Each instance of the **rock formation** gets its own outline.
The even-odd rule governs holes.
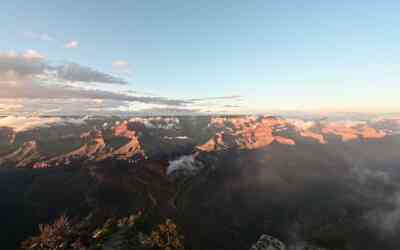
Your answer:
[[[264,235],[261,235],[257,242],[251,246],[250,250],[285,250],[286,248],[286,246],[279,240],[271,236],[263,234]]]

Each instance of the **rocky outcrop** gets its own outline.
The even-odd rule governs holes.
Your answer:
[[[378,130],[367,125],[366,124],[362,125],[354,124],[356,125],[350,125],[343,123],[327,123],[322,129],[322,134],[331,134],[339,136],[343,142],[359,139],[379,139],[385,137],[386,133],[382,131]]]
[[[139,155],[143,158],[144,154],[141,149],[139,139],[136,132],[128,129],[128,124],[125,122],[119,124],[112,129],[111,134],[105,135],[101,130],[96,130],[81,134],[81,138],[84,142],[82,146],[73,151],[49,160],[50,166],[61,162],[64,163],[68,162],[72,159],[86,159],[98,161],[113,157],[120,159],[129,160],[134,156]],[[107,144],[106,139],[110,141],[116,138],[124,138],[128,141],[121,146],[114,148]]]
[[[141,149],[141,147],[137,132],[129,129],[129,123],[126,121],[114,127],[114,136],[118,136],[123,137],[129,139],[129,142],[124,145],[113,151],[108,155],[105,157],[114,156],[118,158],[127,160],[131,158],[136,155],[140,155],[144,156],[144,152]]]
[[[272,128],[270,127],[265,123],[259,123],[254,127],[249,128],[242,131],[238,131],[237,136],[239,137],[238,139],[239,145],[240,143],[241,148],[250,149],[255,149],[264,147],[271,144],[274,140]]]
[[[135,138],[136,138],[136,132],[131,130],[130,131],[128,127],[128,123],[126,120],[125,122],[118,124],[113,128],[115,137],[116,136],[120,136],[125,137],[130,139]]]
[[[151,157],[170,159],[185,154],[190,154],[194,151],[206,152],[221,151],[230,149],[253,150],[269,147],[278,144],[290,146],[299,145],[303,142],[310,142],[322,144],[337,143],[336,137],[343,142],[360,139],[375,140],[388,136],[395,135],[400,131],[399,119],[388,119],[373,121],[308,121],[297,119],[288,120],[272,116],[233,116],[229,117],[207,117],[186,119],[169,117],[137,117],[125,120],[104,120],[91,124],[74,123],[48,130],[44,128],[32,131],[17,132],[10,128],[4,127],[0,128],[0,164],[6,162],[15,162],[24,161],[17,166],[27,166],[34,157],[29,156],[29,141],[36,141],[41,145],[40,162],[34,163],[36,168],[45,168],[55,165],[59,165],[81,159],[97,161],[109,158],[117,158],[134,162],[139,159]],[[20,156],[22,152],[26,152],[22,156],[27,156],[26,160]],[[11,152],[18,152],[18,156]],[[54,150],[50,145],[54,144]]]
[[[265,235],[261,235],[257,242],[251,246],[250,250],[285,250],[286,248],[286,246],[279,240],[271,236],[267,235],[263,234]]]
[[[140,143],[137,137],[133,137],[129,142],[111,153],[112,156],[116,156],[118,158],[127,160],[138,154],[143,155],[145,155],[144,154],[141,149]]]
[[[294,140],[289,138],[287,138],[280,136],[275,136],[274,138],[274,142],[275,141],[280,144],[290,145],[294,145],[296,144]]]
[[[196,147],[198,149],[201,151],[207,152],[216,151],[224,149],[226,149],[233,146],[234,145],[234,141],[232,135],[222,132],[218,132],[220,133],[217,133],[210,139],[205,143],[201,145]]]
[[[282,119],[274,117],[263,117],[257,120],[256,117],[250,116],[251,117],[233,118],[212,118],[210,124],[215,128],[222,131],[218,132],[208,141],[204,144],[197,146],[197,149],[207,152],[221,150],[229,148],[249,149],[249,150],[262,148],[267,146],[274,142],[287,145],[294,145],[297,143],[292,139],[277,134],[286,129],[288,125],[288,122]]]
[[[383,118],[375,120],[372,124],[374,128],[378,129],[385,132],[388,135],[393,135],[400,134],[400,117],[393,117],[391,118]]]
[[[2,145],[6,145],[14,143],[15,139],[15,133],[13,129],[12,128],[4,127],[0,127],[0,146]]]
[[[286,246],[285,244],[276,238],[273,237],[265,234],[264,234],[262,235],[261,235],[257,242],[251,246],[250,250],[302,250],[328,250],[328,249],[321,247],[320,247],[305,243],[301,243],[300,246],[298,244]]]
[[[366,126],[363,126],[359,131],[360,136],[366,139],[378,139],[382,138],[386,136],[386,133],[382,131],[380,131],[374,128]]]
[[[325,144],[327,143],[323,135],[307,130],[303,130],[305,131],[300,131],[300,134],[302,137],[309,138],[316,141],[321,144]]]
[[[36,141],[28,141],[23,144],[23,145],[13,152],[0,158],[0,165],[1,165],[5,163],[10,163],[15,164],[16,167],[25,167],[31,165],[33,165],[35,162],[40,160],[41,156],[38,149],[38,145],[37,145]]]
[[[105,142],[101,132],[99,131],[91,131],[93,132],[86,133],[81,135],[81,138],[85,140],[86,142],[83,146],[67,154],[65,157],[84,158],[94,158],[98,157],[99,154],[105,151],[106,145],[105,147]]]

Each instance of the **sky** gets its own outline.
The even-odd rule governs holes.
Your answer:
[[[316,1],[312,0],[270,1],[213,1],[209,0],[197,1],[140,1],[130,0],[100,1],[50,0],[32,1],[13,0],[0,2],[0,22],[2,26],[0,34],[0,115],[15,114],[116,114],[132,113],[188,114],[205,113],[261,113],[273,111],[348,112],[400,112],[400,29],[400,2],[395,0],[377,1]]]

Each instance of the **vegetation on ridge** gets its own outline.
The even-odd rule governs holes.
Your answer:
[[[147,216],[140,212],[123,218],[112,217],[107,219],[100,213],[92,213],[81,221],[74,222],[64,215],[55,220],[53,224],[39,225],[39,235],[30,238],[22,242],[21,249],[26,250],[89,250],[111,249],[128,250],[132,249],[143,250],[147,249],[154,250],[184,250],[183,236],[179,233],[177,225],[171,220],[167,219],[163,222],[157,225],[153,225],[147,220]]]

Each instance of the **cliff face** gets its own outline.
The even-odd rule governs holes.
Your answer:
[[[258,149],[269,146],[271,143],[275,142],[279,144],[296,145],[296,140],[309,140],[321,144],[326,144],[330,142],[328,136],[337,136],[343,142],[347,142],[360,139],[367,140],[382,139],[389,134],[384,131],[367,123],[335,122],[322,122],[318,123],[312,122],[307,122],[291,121],[275,117],[251,117],[232,118],[213,118],[208,125],[219,131],[214,135],[205,143],[198,146],[197,149],[207,152],[229,148],[252,149]],[[395,128],[396,124],[392,122],[392,127]]]
[[[136,155],[139,155],[144,156],[144,154],[142,150],[137,132],[129,129],[127,121],[121,124],[114,127],[114,136],[127,138],[130,141],[124,145],[111,152],[111,155],[119,158],[127,160],[131,158]]]
[[[288,129],[289,123],[283,119],[272,117],[264,117],[258,118],[250,116],[251,117],[233,118],[232,119],[226,118],[219,118],[211,119],[210,126],[211,126],[220,131],[214,135],[211,139],[204,144],[197,146],[197,149],[208,152],[218,150],[229,148],[235,148],[252,150],[253,149],[259,149],[267,146],[274,142],[279,144],[294,145],[296,144],[295,140],[293,139],[278,135],[280,131]]]
[[[14,143],[15,139],[15,133],[12,128],[2,127],[0,127],[0,146],[4,145],[8,145]]]
[[[268,147],[274,144],[293,146],[306,142],[317,144],[339,143],[331,138],[337,138],[343,143],[360,140],[382,140],[386,137],[394,135],[400,125],[398,120],[381,120],[374,122],[342,122],[286,120],[279,117],[265,116],[239,116],[237,117],[181,118],[165,118],[161,117],[147,118],[136,118],[114,121],[101,120],[101,122],[91,121],[94,125],[86,124],[71,124],[60,127],[26,130],[17,133],[11,128],[0,128],[0,164],[8,163],[20,166],[32,166],[31,162],[41,160],[34,167],[41,168],[66,164],[75,159],[82,159],[92,161],[103,160],[109,158],[116,158],[135,161],[149,157],[163,158],[167,160],[195,151],[210,152],[233,149],[250,150],[256,150]],[[28,143],[35,140],[36,146],[32,148]]]
[[[239,250],[248,249],[260,234],[267,232],[278,238],[262,237],[253,249],[278,249],[285,245],[288,250],[322,249],[300,242],[295,247],[291,245],[298,237],[306,242],[335,249],[368,250],[379,249],[398,250],[397,218],[391,216],[396,213],[400,179],[398,170],[399,154],[399,136],[389,131],[395,131],[397,123],[367,122],[348,123],[327,121],[294,121],[268,116],[242,116],[238,117],[198,117],[166,119],[150,118],[92,120],[88,124],[49,127],[20,132],[11,131],[3,132],[3,140],[7,145],[7,151],[2,151],[0,165],[9,167],[0,169],[0,190],[3,198],[1,220],[9,225],[4,226],[5,234],[0,234],[0,241],[6,241],[17,233],[27,237],[21,226],[28,227],[54,219],[65,211],[78,216],[87,211],[102,209],[122,216],[143,209],[151,212],[152,219],[173,218],[185,234],[189,249],[220,249]],[[371,213],[385,223],[392,222],[395,232],[393,237],[376,233],[378,229],[365,220]],[[27,168],[23,169],[12,169],[16,166]]]
[[[65,155],[65,157],[69,157],[84,158],[84,157],[91,158],[95,158],[99,156],[100,155],[105,153],[106,147],[104,139],[102,133],[99,131],[90,131],[92,132],[85,133],[81,135],[81,137],[85,143],[82,147]]]
[[[3,155],[0,159],[0,165],[6,163],[14,164],[17,168],[18,167],[32,166],[42,158],[37,145],[36,141],[28,141],[23,143],[23,145],[13,152],[4,156]]]
[[[349,141],[359,139],[380,139],[385,137],[386,133],[382,131],[380,131],[367,125],[356,125],[350,126],[345,124],[337,123],[330,123],[323,127],[322,129],[322,133],[325,134],[331,134],[339,136],[342,140],[343,141]]]
[[[321,144],[325,144],[327,143],[323,135],[321,134],[316,133],[308,130],[302,130],[304,131],[300,131],[300,135],[303,137],[308,138],[315,140],[319,143]]]

